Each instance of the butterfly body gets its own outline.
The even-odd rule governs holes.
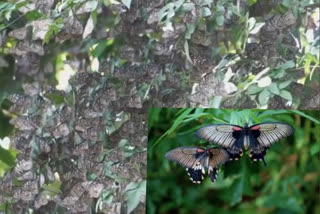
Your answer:
[[[210,142],[221,146],[227,150],[230,154],[230,158],[236,160],[240,158],[243,153],[243,149],[249,149],[250,151],[249,157],[254,161],[262,160],[266,166],[264,159],[265,155],[270,146],[281,139],[289,136],[294,133],[294,129],[290,125],[282,123],[264,123],[248,126],[248,123],[245,123],[244,127],[239,126],[230,124],[217,124],[206,126],[201,128],[197,131],[197,135],[202,138]]]
[[[188,175],[193,183],[201,183],[205,176],[207,171],[210,178],[212,182],[215,182],[218,172],[218,167],[230,159],[229,153],[225,150],[221,148],[210,148],[206,149],[195,147],[179,147],[168,152],[165,156],[169,160],[174,161],[186,168]]]

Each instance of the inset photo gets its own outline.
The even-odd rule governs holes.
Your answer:
[[[148,214],[160,213],[165,214],[173,213],[182,214],[192,213],[197,214],[217,213],[221,214],[236,213],[254,214],[259,213],[293,214],[297,213],[319,213],[319,111],[237,109],[150,108],[148,118],[148,139],[147,194],[146,201]]]

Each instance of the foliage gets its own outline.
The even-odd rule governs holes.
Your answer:
[[[143,197],[144,196],[146,195],[146,181],[142,181],[142,182],[133,183],[135,182],[129,183],[125,190],[126,194],[126,197],[128,201],[128,210],[127,212],[128,214],[132,212],[138,205],[140,201],[140,200],[144,200]]]
[[[237,88],[238,92],[232,93],[236,90],[229,90],[222,94],[214,92],[199,100],[197,99],[198,93],[194,97],[193,101],[201,106],[213,106],[217,107],[223,104],[223,100],[232,100],[232,104],[237,104],[245,97],[254,102],[257,107],[262,108],[266,108],[272,99],[274,103],[274,97],[281,97],[289,105],[295,108],[300,105],[301,100],[293,100],[292,89],[287,89],[296,82],[304,84],[308,78],[312,79],[314,72],[318,67],[318,55],[319,49],[318,42],[319,38],[314,27],[314,37],[310,36],[311,28],[307,31],[302,31],[306,27],[297,25],[290,34],[283,29],[291,27],[296,20],[290,23],[287,14],[293,13],[300,18],[306,15],[317,17],[316,11],[308,11],[307,8],[312,5],[312,1],[277,2],[255,1],[251,1],[248,6],[242,1],[240,1],[240,7],[233,4],[233,1],[202,1],[198,4],[183,0],[167,3],[159,12],[159,20],[163,25],[163,31],[174,30],[174,25],[178,25],[180,21],[185,16],[191,16],[192,12],[197,15],[186,24],[184,47],[186,57],[191,64],[195,64],[190,56],[190,40],[197,31],[202,31],[203,37],[197,44],[208,46],[213,43],[204,44],[211,40],[206,36],[212,34],[210,29],[217,31],[229,40],[219,41],[219,46],[217,52],[221,53],[216,57],[222,59],[213,70],[217,74],[215,78],[222,79],[227,70],[231,71],[232,76],[231,83],[226,88],[230,87]],[[269,9],[273,15],[275,11],[282,11],[283,16],[276,15],[270,19],[264,21],[258,16],[259,12],[267,13]],[[298,41],[301,46],[293,43],[289,44],[283,41],[285,39]],[[232,53],[234,60],[226,60],[226,57]],[[250,18],[248,11],[257,10]],[[229,95],[222,100],[216,97]],[[204,94],[200,87],[198,87],[198,92]],[[302,72],[304,68],[305,75],[297,74]],[[204,103],[202,99],[210,99]],[[295,75],[288,75],[293,72]],[[309,54],[312,49],[313,54]],[[174,17],[180,17],[175,20]],[[304,20],[298,24],[304,23]],[[213,103],[209,101],[214,99]]]
[[[146,151],[146,123],[141,122],[146,115],[140,115],[134,114],[135,110],[129,107],[119,109],[118,105],[124,106],[122,102],[128,102],[109,78],[101,78],[101,74],[84,72],[75,74],[70,81],[71,93],[50,88],[46,90],[40,88],[39,84],[23,84],[24,93],[9,95],[6,101],[11,105],[6,111],[16,116],[9,121],[17,129],[11,136],[4,139],[1,143],[6,149],[0,148],[0,173],[1,178],[0,183],[0,204],[5,208],[5,212],[24,209],[32,204],[33,209],[43,213],[57,212],[61,213],[78,212],[85,212],[95,207],[96,212],[111,213],[125,210],[129,213],[139,212],[145,207],[141,205],[145,200],[145,165],[146,159],[143,155]],[[93,199],[97,199],[97,203],[93,203]],[[74,97],[81,97],[81,99],[74,99]],[[141,126],[135,126],[137,122]],[[118,191],[122,188],[126,191]],[[13,184],[16,188],[11,188]]]
[[[319,189],[319,156],[319,119],[319,111],[255,110],[203,109],[171,109],[151,108],[149,114],[148,180],[147,187],[147,213],[210,213],[214,210],[220,213],[257,213],[257,209],[261,213],[317,213],[319,209],[319,195],[314,193]],[[179,165],[164,159],[165,152],[180,146],[194,146],[205,147],[209,144],[196,138],[195,131],[206,124],[219,123],[227,123],[242,125],[248,121],[252,124],[263,122],[283,122],[292,125],[295,129],[294,135],[271,146],[265,157],[267,164],[266,168],[261,162],[253,162],[247,157],[247,153],[238,161],[227,162],[219,171],[217,180],[213,185],[208,177],[200,185],[190,182],[184,168]]]
[[[17,153],[17,151],[13,149],[10,148],[10,139],[7,137],[3,139],[0,139],[0,177],[3,177],[5,173],[5,172],[9,170],[15,166],[15,160]]]
[[[0,17],[3,36],[3,48],[0,52],[5,56],[0,58],[0,70],[7,68],[8,72],[0,72],[1,79],[8,75],[17,77],[16,82],[9,79],[14,85],[1,84],[4,89],[0,94],[0,101],[13,90],[19,89],[20,75],[31,77],[46,75],[50,82],[56,84],[52,73],[64,64],[69,64],[73,70],[89,70],[113,75],[119,71],[138,70],[149,75],[147,79],[140,79],[143,74],[134,76],[140,88],[148,88],[143,98],[157,104],[163,102],[166,107],[207,106],[275,108],[279,106],[284,107],[313,109],[318,107],[316,96],[319,78],[317,72],[319,59],[318,10],[313,0],[275,1],[261,0],[257,1],[207,0],[195,1],[187,0],[167,1],[146,4],[143,0],[135,1],[68,0],[62,1],[41,0],[36,3],[25,1],[12,1],[0,3]],[[212,74],[212,84],[208,83],[201,77]],[[68,60],[58,61],[61,54],[66,54]],[[152,74],[140,70],[153,70]]]

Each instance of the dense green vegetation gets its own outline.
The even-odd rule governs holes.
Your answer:
[[[255,110],[202,109],[166,109],[154,108],[149,110],[149,134],[148,157],[147,206],[148,214],[159,213],[217,213],[221,214],[228,213],[281,213],[285,214],[298,213],[319,213],[318,197],[319,183],[319,128],[319,111]],[[251,124],[270,121],[284,122],[292,125],[295,129],[294,135],[272,145],[265,158],[267,163],[266,167],[260,162],[252,162],[248,156],[248,152],[238,161],[227,162],[220,170],[217,180],[213,185],[208,177],[201,184],[194,184],[190,181],[184,168],[177,164],[169,161],[164,157],[166,152],[180,146],[194,146],[204,147],[209,145],[195,136],[195,131],[204,125],[216,123],[227,123],[242,125],[249,120]]]

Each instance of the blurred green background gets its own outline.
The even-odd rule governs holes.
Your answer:
[[[286,214],[297,213],[319,213],[319,111],[267,110],[240,110],[218,109],[189,109],[151,108],[149,112],[149,125],[147,200],[147,214],[160,213],[197,213],[201,214],[210,213],[276,213]],[[204,125],[218,123],[229,123],[242,126],[247,120],[251,124],[263,122],[283,122],[292,125],[295,129],[294,135],[273,144],[265,157],[267,168],[260,162],[252,162],[248,156],[248,152],[238,161],[230,161],[220,168],[217,180],[213,185],[208,177],[200,184],[194,184],[190,181],[184,168],[173,162],[169,162],[164,156],[166,152],[177,147],[194,145],[205,148],[209,144],[196,136],[195,131]]]

